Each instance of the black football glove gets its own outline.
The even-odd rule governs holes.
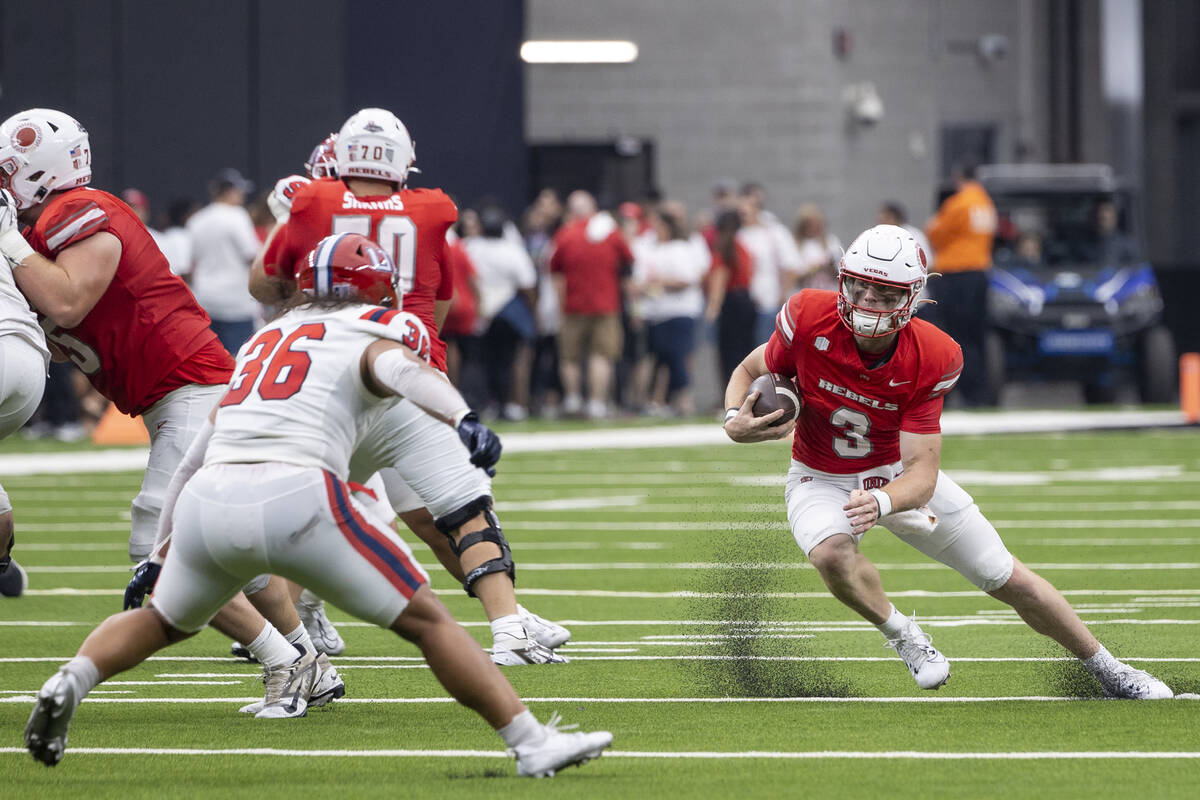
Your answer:
[[[145,597],[152,592],[161,571],[161,565],[148,561],[144,561],[137,565],[133,577],[128,584],[124,596],[124,610],[142,607]]]
[[[10,540],[4,554],[0,558],[0,574],[3,574],[10,566],[12,559],[12,550],[15,545],[15,533],[10,535]]]
[[[500,458],[502,447],[499,437],[489,428],[480,422],[477,413],[471,412],[458,423],[457,430],[460,438],[471,454],[470,462],[474,465],[485,470],[490,477],[496,475],[494,467]]]

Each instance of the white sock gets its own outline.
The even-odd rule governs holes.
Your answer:
[[[1081,662],[1088,671],[1095,676],[1103,674],[1108,674],[1124,665],[1121,662],[1111,655],[1102,644],[1098,651],[1090,657],[1086,659],[1081,659]]]
[[[517,640],[523,640],[527,638],[527,634],[523,624],[518,614],[511,614],[496,618],[490,622],[490,626],[494,641],[498,640],[502,634]]]
[[[497,730],[506,745],[511,748],[530,743],[536,744],[546,737],[545,728],[540,724],[530,711],[526,710],[513,718],[509,724]]]
[[[298,658],[298,651],[283,635],[268,622],[255,640],[245,646],[264,667],[275,669],[290,664]]]
[[[892,639],[897,638],[905,628],[909,622],[909,618],[901,613],[892,604],[890,615],[886,621],[876,626],[887,638]]]
[[[77,655],[75,658],[63,665],[62,669],[66,671],[76,686],[76,700],[81,702],[100,681],[99,672],[95,663],[89,657]]]
[[[302,647],[306,651],[317,652],[306,629],[302,623],[293,631],[285,635],[286,641],[293,645]]]

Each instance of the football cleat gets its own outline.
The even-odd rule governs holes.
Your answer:
[[[1138,670],[1123,663],[1119,669],[1097,676],[1106,697],[1116,699],[1151,700],[1170,699],[1174,697],[1173,691],[1164,683],[1143,670]]]
[[[25,745],[34,759],[48,766],[55,766],[63,757],[67,741],[68,729],[78,703],[75,684],[67,670],[63,667],[44,683],[38,693],[35,706],[25,729]]]
[[[537,744],[520,745],[509,750],[516,758],[518,775],[528,777],[553,777],[557,771],[569,766],[581,765],[600,756],[605,748],[612,744],[612,734],[606,731],[566,733],[561,732],[578,726],[559,727],[560,718],[556,712],[544,726],[547,735]]]
[[[301,593],[296,605],[297,612],[314,645],[319,652],[333,656],[341,655],[345,649],[345,642],[326,615],[324,601],[305,588]]]
[[[540,617],[518,604],[518,613],[527,632],[538,644],[550,649],[554,649],[568,642],[571,637],[570,631],[564,627]]]
[[[496,664],[502,666],[534,665],[568,663],[568,659],[532,639],[516,639],[505,634],[500,634],[494,641],[491,651],[491,659]]]
[[[13,559],[7,569],[0,573],[0,596],[11,597],[18,597],[22,595],[28,586],[27,572]]]
[[[914,618],[910,618],[909,622],[898,638],[886,640],[885,646],[894,649],[907,666],[913,678],[921,689],[930,690],[938,689],[948,681],[950,674],[950,663],[931,643],[931,637],[918,626]]]
[[[280,668],[264,670],[265,696],[260,708],[254,712],[256,718],[292,718],[305,716],[307,712],[308,700],[320,676],[320,670],[314,654],[303,650],[300,656],[293,662]],[[251,712],[245,706],[242,711]]]
[[[325,655],[318,653],[315,660],[317,667],[317,676],[308,694],[305,709],[321,707],[345,695],[344,684],[336,670]],[[304,713],[274,714],[264,716],[260,714],[270,701],[270,682],[277,673],[284,671],[287,667],[274,671],[264,670],[263,680],[267,685],[267,695],[264,699],[239,708],[240,713],[254,714],[258,718],[276,718],[282,716],[304,716]]]

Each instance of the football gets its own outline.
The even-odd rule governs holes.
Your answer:
[[[755,417],[760,417],[771,413],[779,409],[784,409],[785,413],[775,424],[783,424],[795,419],[798,415],[801,404],[799,391],[792,378],[774,373],[768,373],[755,379],[747,390],[747,396],[755,391],[759,391],[760,395],[755,402],[752,410]]]

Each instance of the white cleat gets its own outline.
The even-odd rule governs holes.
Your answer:
[[[914,618],[910,618],[909,623],[899,637],[887,640],[884,646],[894,649],[907,666],[913,678],[921,689],[936,690],[946,683],[950,676],[950,663],[931,643],[931,637],[918,626]]]
[[[55,766],[64,756],[70,722],[78,703],[75,684],[66,669],[59,669],[39,690],[35,706],[25,729],[25,745],[34,759],[48,766]]]
[[[305,628],[318,651],[333,656],[341,655],[345,649],[345,642],[326,615],[324,601],[305,588],[301,593],[295,607]]]
[[[317,659],[312,653],[304,652],[292,663],[276,669],[264,668],[265,700],[242,707],[239,711],[245,713],[253,713],[256,718],[271,719],[302,717],[306,715],[310,697],[321,675]]]
[[[569,641],[571,637],[570,631],[564,627],[534,614],[518,604],[517,608],[521,621],[530,637],[544,647],[551,649],[559,647]]]
[[[494,640],[493,647],[490,652],[492,661],[496,664],[502,666],[553,664],[568,663],[568,659],[530,638],[522,639],[516,639],[502,633]]]
[[[518,775],[528,777],[553,777],[557,771],[569,766],[580,765],[599,757],[612,741],[612,734],[608,731],[565,733],[558,728],[560,717],[555,713],[544,726],[547,736],[535,745],[521,745],[509,751],[515,755]]]
[[[308,697],[307,708],[315,708],[323,706],[345,695],[344,683],[325,654],[318,653],[316,657],[318,676]],[[265,699],[240,707],[239,712],[258,715],[268,703]],[[264,682],[269,681],[272,676],[264,670]]]
[[[1173,699],[1174,692],[1164,683],[1143,670],[1138,670],[1128,665],[1122,664],[1120,668],[1098,677],[1106,697],[1116,699],[1150,700]]]

